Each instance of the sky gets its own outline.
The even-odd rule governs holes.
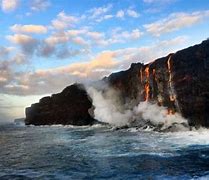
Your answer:
[[[14,118],[19,118],[24,117],[25,108],[31,104],[37,102],[41,97],[59,92],[67,86],[75,82],[87,82],[94,81],[110,74],[110,73],[126,69],[134,62],[148,63],[159,57],[163,56],[189,46],[200,43],[209,37],[209,0],[75,0],[0,0],[0,113],[0,122],[7,121],[13,121]]]

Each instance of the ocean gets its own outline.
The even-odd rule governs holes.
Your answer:
[[[19,124],[5,124],[0,126],[0,180],[11,179],[67,179],[155,179],[209,179],[209,130],[204,129],[193,131],[166,133],[162,133],[145,130],[138,130],[134,128],[118,130],[115,130],[107,126],[98,125],[81,127],[65,126],[42,126],[38,127],[32,126],[26,126]]]

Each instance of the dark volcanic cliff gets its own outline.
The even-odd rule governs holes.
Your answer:
[[[142,101],[147,101],[156,103],[160,106],[164,106],[168,108],[168,114],[172,114],[178,112],[182,114],[182,116],[188,119],[191,126],[192,125],[198,126],[200,125],[209,127],[209,40],[203,41],[200,45],[196,45],[180,51],[174,54],[170,54],[166,57],[160,58],[151,63],[144,65],[140,63],[132,64],[128,70],[112,74],[102,80],[121,93],[121,96],[125,103],[130,102],[137,104]],[[29,108],[26,109],[26,124],[75,124],[80,125],[87,124],[91,124],[93,121],[87,110],[92,107],[92,105],[86,94],[85,90],[81,90],[77,87],[72,94],[70,90],[67,98],[63,98],[62,93],[53,98],[44,98],[37,104],[33,105]],[[60,101],[64,100],[64,105]],[[58,104],[54,102],[58,100]]]
[[[33,104],[32,103],[31,107],[26,108],[26,117],[25,122],[28,126],[30,124],[37,125],[44,125],[61,124],[68,125],[66,124],[77,125],[88,125],[93,123],[94,119],[90,116],[91,112],[92,104],[91,100],[84,89],[83,85],[79,84],[75,84],[65,88],[61,93],[55,94],[50,97],[45,97],[41,99],[40,99],[39,103]]]

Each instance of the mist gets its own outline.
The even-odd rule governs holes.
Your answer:
[[[179,113],[172,114],[168,114],[167,108],[162,106],[148,102],[139,102],[139,104],[135,106],[127,103],[123,104],[119,92],[105,84],[98,86],[86,86],[87,91],[93,102],[94,110],[94,118],[101,122],[107,123],[113,126],[120,127],[124,126],[133,127],[133,126],[138,127],[145,127],[149,126],[161,128],[159,129],[162,130],[175,126],[175,129],[184,130],[188,129],[188,123],[186,119],[182,117]]]

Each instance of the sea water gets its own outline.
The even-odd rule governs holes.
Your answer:
[[[209,179],[209,130],[202,129],[197,131],[192,131],[169,133],[159,133],[147,130],[138,130],[134,128],[119,130],[115,130],[107,126],[96,125],[91,127],[89,126],[82,127],[64,126],[41,126],[39,127],[10,124],[0,125],[0,179],[80,179],[172,179]]]

